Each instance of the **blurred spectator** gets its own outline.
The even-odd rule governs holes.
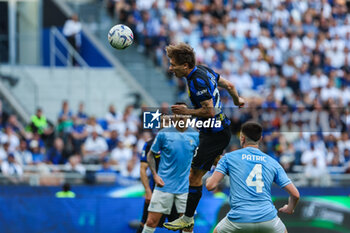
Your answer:
[[[108,151],[108,146],[106,140],[98,134],[97,130],[93,130],[86,140],[82,146],[83,163],[92,163],[97,164],[107,155]]]
[[[36,141],[39,147],[40,152],[43,154],[47,153],[46,152],[46,147],[44,146],[46,146],[40,135],[37,133],[33,133],[32,137],[27,141],[27,142],[29,146],[29,148],[31,147],[30,144],[32,141]]]
[[[79,104],[78,111],[76,115],[77,118],[80,123],[85,124],[88,118],[88,116],[85,111],[85,107],[83,102],[80,102]]]
[[[63,33],[66,37],[68,41],[74,49],[78,52],[80,51],[81,43],[81,34],[82,26],[80,22],[77,14],[73,14],[70,19],[68,19],[65,23],[63,27]],[[77,65],[77,61],[73,58],[73,65]]]
[[[83,175],[85,175],[86,171],[85,167],[81,164],[81,160],[79,155],[71,155],[69,159],[67,163],[66,163],[64,167],[64,171],[70,173],[77,173]]]
[[[31,141],[30,141],[29,145],[32,155],[33,160],[33,164],[39,164],[44,163],[46,159],[44,153],[41,152],[39,142],[37,140],[33,140]]]
[[[328,172],[326,168],[326,156],[323,150],[318,148],[314,143],[311,143],[310,148],[303,153],[301,159],[302,164],[305,165],[305,176],[310,183],[309,184],[309,185],[316,186],[326,186],[330,185],[329,177]]]
[[[1,144],[0,151],[0,162],[6,160],[8,156],[9,152],[10,154],[9,149],[9,142],[3,142],[5,143]]]
[[[348,133],[350,132],[343,132],[341,135],[340,140],[337,142],[340,153],[341,154],[343,155],[345,152],[345,150],[350,150],[350,142],[349,135]]]
[[[1,133],[0,139],[1,143],[9,142],[9,152],[13,152],[16,151],[19,145],[19,139],[18,135],[14,132],[12,127],[11,126],[7,124],[5,127],[5,131],[2,135]]]
[[[64,147],[63,140],[60,138],[56,138],[54,142],[54,146],[48,150],[46,157],[48,163],[57,165],[58,164],[65,164],[66,160],[67,160],[65,155],[64,154]]]
[[[142,20],[138,25],[137,23],[136,31],[138,39],[139,45],[138,49],[140,52],[144,52],[149,53],[152,49],[154,45],[153,42],[155,41],[156,37],[159,33],[160,27],[159,19],[155,18],[152,18],[152,17],[148,11],[141,11],[142,19]]]
[[[33,158],[32,153],[28,150],[28,146],[26,140],[22,139],[20,142],[19,149],[14,152],[14,156],[15,156],[17,162],[22,165],[29,165],[33,163]]]
[[[345,164],[346,166],[346,164],[350,165],[350,149],[345,149],[344,152],[343,156]]]
[[[123,136],[122,138],[121,136],[121,140],[123,140],[125,146],[130,147],[133,145],[135,145],[137,142],[137,137],[131,132],[129,128],[127,128]]]
[[[112,130],[110,133],[110,137],[107,139],[108,151],[111,152],[116,146],[117,148],[117,145],[119,141],[119,136],[117,131],[116,130]]]
[[[95,117],[94,116],[90,116],[88,120],[87,119],[86,130],[90,135],[92,132],[96,132],[100,135],[102,135],[104,132],[103,128],[98,124]]]
[[[114,105],[110,104],[109,107],[108,111],[105,117],[106,120],[108,124],[108,129],[114,129],[118,127],[118,123],[121,119],[121,117],[119,113],[117,113],[115,108]]]
[[[81,152],[81,147],[85,140],[89,134],[87,130],[86,131],[86,126],[78,117],[74,116],[73,117],[73,125],[71,129],[70,135],[71,137],[72,147],[73,153],[77,153],[80,154]]]
[[[111,161],[115,164],[121,165],[119,166],[124,168],[128,167],[127,166],[128,161],[132,158],[133,153],[131,149],[130,148],[125,146],[123,141],[119,141],[116,148],[112,150],[111,155]]]
[[[57,128],[58,132],[60,132],[64,138],[64,142],[65,141],[66,135],[69,131],[72,126],[73,123],[72,120],[73,115],[70,109],[69,108],[69,104],[67,100],[66,100],[62,102],[62,107],[58,115],[58,124]]]
[[[37,108],[36,113],[36,114],[31,117],[31,122],[29,126],[26,128],[31,132],[37,132],[40,134],[44,134],[45,132],[48,128],[48,123],[46,118],[44,114],[43,116],[43,112],[41,108]]]
[[[2,161],[1,164],[1,171],[3,175],[8,176],[17,176],[19,177],[23,175],[23,169],[21,165],[16,162],[15,157],[11,152],[7,157],[7,160]]]
[[[10,115],[7,121],[7,125],[11,127],[13,131],[14,132],[19,136],[25,137],[26,135],[25,130],[23,126],[18,120],[16,115]]]
[[[136,147],[134,147],[132,151],[132,155],[130,159],[127,160],[129,161],[123,161],[119,160],[120,162],[120,174],[125,177],[136,179],[140,178],[140,162],[139,158],[137,154]],[[127,162],[126,164],[124,163]]]
[[[340,167],[344,165],[344,160],[340,154],[338,147],[332,147],[328,153],[327,158],[327,165],[331,167]]]

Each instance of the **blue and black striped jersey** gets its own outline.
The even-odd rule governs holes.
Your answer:
[[[218,88],[218,80],[220,79],[220,75],[216,73],[211,69],[201,65],[197,65],[192,71],[186,78],[187,79],[189,96],[193,106],[196,109],[201,108],[201,102],[207,100],[212,99],[216,114],[214,119],[221,121],[221,127],[214,126],[208,128],[202,127],[198,129],[204,132],[218,132],[222,130],[230,125],[230,121],[225,115],[222,110],[222,104],[220,98],[220,94]],[[209,118],[197,118],[197,121],[204,121]]]

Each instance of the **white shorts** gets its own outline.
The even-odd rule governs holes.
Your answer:
[[[252,232],[281,233],[285,233],[286,228],[285,226],[278,216],[277,216],[273,219],[269,221],[253,223],[247,223],[233,222],[229,220],[226,215],[226,217],[220,221],[216,228],[218,233],[223,233],[244,232]]]
[[[174,201],[178,213],[184,213],[186,209],[186,205],[188,193],[180,194],[174,194],[166,192],[164,192],[154,189],[148,210],[148,211],[152,212],[161,213],[168,215],[172,212],[171,211]]]

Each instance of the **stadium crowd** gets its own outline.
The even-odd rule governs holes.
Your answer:
[[[131,0],[119,0],[110,5],[110,11],[121,22],[130,26],[135,33],[139,51],[153,59],[156,65],[163,68],[166,73],[169,65],[165,52],[165,46],[170,43],[187,42],[195,49],[197,63],[207,65],[234,83],[241,95],[248,100],[248,107],[241,111],[235,109],[227,93],[221,91],[221,97],[227,114],[233,121],[233,133],[237,133],[239,126],[246,120],[253,119],[263,123],[265,133],[264,150],[274,156],[282,163],[287,171],[291,171],[292,164],[304,164],[308,172],[318,176],[320,171],[325,172],[326,166],[343,167],[349,160],[350,102],[350,27],[349,2],[340,0],[276,0],[244,1],[228,0],[184,0],[180,1],[168,0],[155,1]],[[173,76],[169,74],[170,81],[176,84],[179,99],[187,99],[185,80],[173,80]]]
[[[167,73],[168,65],[164,48],[168,43],[187,42],[195,49],[197,61],[213,68],[224,77],[233,82],[240,93],[249,102],[245,108],[239,110],[234,107],[229,95],[222,91],[220,96],[223,103],[225,113],[232,120],[231,129],[234,136],[229,150],[239,148],[238,132],[242,123],[252,119],[262,123],[264,130],[262,149],[281,163],[287,172],[295,172],[294,165],[302,165],[305,176],[313,180],[315,185],[321,184],[318,177],[326,177],[330,173],[350,173],[350,19],[345,1],[337,0],[284,0],[239,1],[229,0],[185,0],[181,1],[169,0],[108,1],[109,13],[118,17],[119,21],[130,26],[135,33],[139,51],[150,57]],[[31,119],[30,125],[23,126],[14,115],[8,115],[0,108],[1,119],[0,148],[1,174],[6,175],[23,175],[23,166],[30,165],[38,166],[42,172],[53,172],[44,165],[51,164],[60,164],[65,166],[65,171],[85,174],[86,170],[83,164],[98,164],[103,165],[100,172],[114,172],[110,165],[118,165],[121,176],[139,179],[139,158],[144,142],[151,138],[153,132],[142,131],[142,115],[139,110],[129,106],[122,112],[111,104],[104,117],[97,118],[85,113],[83,103],[73,112],[66,100],[58,114],[57,122],[51,123],[45,118],[44,109],[38,109]],[[185,80],[174,80],[169,73],[169,80],[178,88],[178,99],[187,99]]]

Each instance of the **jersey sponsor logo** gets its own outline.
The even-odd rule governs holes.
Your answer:
[[[195,94],[198,96],[200,96],[208,92],[207,89],[205,89],[200,91],[199,91]]]

